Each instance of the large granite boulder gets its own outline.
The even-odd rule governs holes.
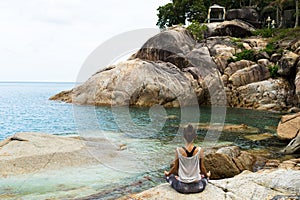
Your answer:
[[[216,179],[227,178],[232,177],[240,173],[245,170],[248,170],[253,171],[253,166],[255,162],[256,158],[256,157],[246,152],[240,150],[238,147],[234,146],[229,146],[231,147],[224,147],[218,150],[214,153],[210,153],[205,156],[205,161],[204,161],[206,169],[210,171],[211,171],[212,175],[211,176],[212,179]]]
[[[239,19],[247,22],[251,24],[256,27],[260,27],[259,18],[259,16],[256,10],[251,8],[243,8],[239,9],[231,9],[226,12],[226,20],[230,20]]]
[[[144,61],[139,59],[134,59],[111,66],[95,74],[84,83],[67,92],[63,92],[63,95],[59,94],[51,98],[57,100],[66,100],[73,103],[78,104],[103,105],[127,105],[150,106],[158,104],[168,107],[175,107],[196,104],[197,102],[197,96],[201,96],[201,88],[196,84],[194,90],[190,79],[174,65],[170,63],[148,61]],[[196,89],[198,89],[196,94],[195,95]]]
[[[211,36],[225,36],[240,37],[244,37],[252,35],[252,33],[251,32],[255,30],[253,27],[246,23],[240,20],[238,20],[234,19],[236,20],[227,21],[221,22],[223,23],[218,24],[211,34]]]
[[[186,29],[179,26],[174,28],[164,31],[154,36],[147,41],[145,43],[140,49],[137,53],[132,56],[133,59],[138,58],[143,60],[158,61],[158,60],[163,61],[168,61],[173,59],[169,58],[175,55],[184,57],[188,53],[194,49],[196,42]],[[183,63],[172,63],[177,66],[182,66]]]
[[[254,82],[258,82],[269,78],[270,77],[270,73],[267,67],[260,65],[259,65],[256,64],[249,67],[244,68],[237,71],[229,77],[229,82],[232,83],[233,86],[237,87],[249,84]]]
[[[226,76],[230,76],[232,75],[237,71],[245,68],[254,65],[254,62],[246,60],[239,60],[241,61],[233,62],[232,62],[229,64],[228,65],[224,71],[224,74],[228,75]]]
[[[292,91],[292,88],[287,80],[283,79],[271,79],[253,83],[252,83],[239,87],[228,92],[228,102],[230,106],[236,107],[240,107],[257,109],[262,110],[275,110],[279,111],[287,109],[288,101],[290,95],[290,91]]]
[[[278,169],[276,170],[266,170],[254,173],[247,171],[232,178],[220,180],[211,180],[202,193],[190,194],[188,195],[179,193],[172,189],[168,183],[162,184],[156,187],[140,193],[126,196],[119,199],[120,200],[137,200],[141,199],[146,200],[162,199],[169,200],[177,199],[188,200],[196,200],[200,199],[205,200],[210,200],[214,199],[223,200],[227,200],[254,199],[261,200],[280,199],[290,196],[293,199],[297,199],[300,194],[299,190],[300,186],[300,170],[290,170]]]
[[[297,114],[283,115],[278,125],[277,130],[277,136],[283,139],[292,139],[296,137],[298,135],[300,135],[300,113],[295,113]]]
[[[292,73],[294,68],[299,60],[299,55],[290,51],[285,50],[281,58],[278,62],[279,64],[278,74],[280,74],[282,76],[288,76]]]
[[[69,91],[65,91],[50,98],[52,100],[60,100],[77,104],[104,105],[126,105],[149,106],[157,104],[167,107],[175,107],[214,102],[210,99],[216,100],[221,103],[225,102],[225,95],[222,84],[221,77],[216,65],[210,55],[208,48],[196,42],[184,27],[175,27],[160,33],[151,38],[143,45],[139,51],[126,61],[106,68],[97,72],[84,83]]]

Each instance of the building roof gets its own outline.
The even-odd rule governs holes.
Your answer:
[[[209,7],[211,9],[224,9],[226,8],[217,4],[215,4]]]

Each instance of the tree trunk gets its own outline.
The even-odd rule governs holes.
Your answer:
[[[282,6],[278,7],[280,8],[280,17],[279,24],[278,28],[283,28],[283,14],[284,12]]]
[[[278,27],[280,23],[279,20],[279,13],[280,15],[279,10],[279,6],[277,6],[276,15],[276,22],[278,25]]]
[[[295,24],[294,28],[298,28],[297,27],[299,23],[299,0],[295,0],[295,7],[296,9],[295,18],[296,16],[295,20]]]

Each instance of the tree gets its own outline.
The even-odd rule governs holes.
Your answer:
[[[203,0],[173,0],[172,2],[158,8],[158,12],[157,17],[158,15],[158,21],[156,25],[160,27],[161,28],[169,27],[173,25],[180,24],[185,24],[186,20],[190,22],[195,21],[200,22],[204,22],[205,18],[206,20],[207,9],[204,5],[204,4]]]
[[[296,17],[295,20],[295,24],[294,28],[298,28],[297,27],[299,24],[299,0],[295,0],[295,7],[296,11],[295,16]]]

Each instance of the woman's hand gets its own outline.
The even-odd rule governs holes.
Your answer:
[[[208,179],[211,175],[211,172],[209,170],[207,173],[207,177]]]
[[[165,176],[169,176],[170,173],[168,171],[164,171]]]

